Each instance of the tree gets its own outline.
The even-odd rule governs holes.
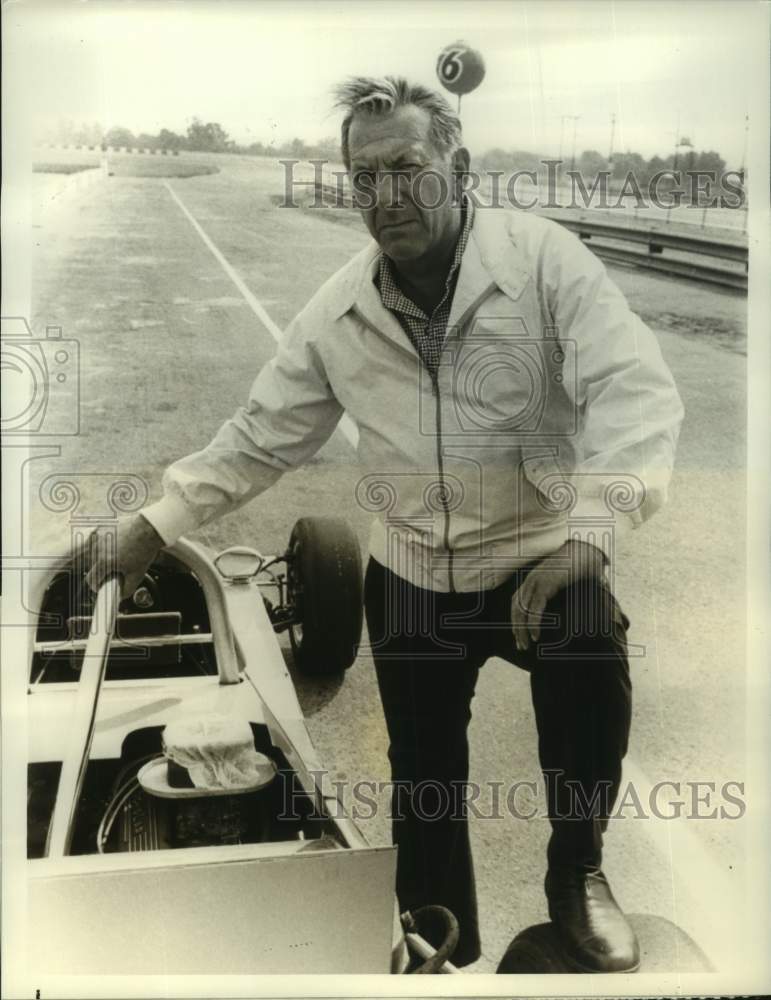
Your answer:
[[[648,179],[648,166],[646,161],[640,154],[628,150],[624,153],[618,153],[614,155],[613,160],[612,179],[623,182],[631,172],[639,185],[647,183]]]
[[[131,131],[122,127],[114,127],[107,132],[104,138],[105,143],[110,146],[118,148],[123,147],[133,147],[135,144],[135,137]]]
[[[322,159],[335,162],[341,160],[340,140],[335,136],[328,136],[309,146],[307,152],[308,158],[318,159]]]
[[[672,157],[664,159],[655,154],[647,163],[647,171],[649,179],[659,172],[671,168],[672,162]]]
[[[517,171],[533,171],[537,173],[544,170],[542,161],[543,157],[531,152],[522,150],[513,150],[509,155],[512,168]]]
[[[716,151],[704,151],[698,152],[691,150],[691,155],[684,165],[685,176],[683,183],[687,185],[692,199],[696,204],[708,204],[717,191],[721,187],[725,172],[726,163]]]
[[[229,137],[220,124],[211,122],[204,124],[197,117],[193,119],[187,130],[187,145],[189,149],[197,151],[214,152],[221,152],[226,151],[229,141]]]
[[[700,151],[695,158],[694,169],[715,171],[718,174],[724,173],[726,167],[726,163],[720,155],[715,151]]]
[[[586,150],[581,153],[577,163],[578,169],[582,176],[586,178],[594,178],[600,171],[608,169],[608,161],[602,154],[595,150]]]
[[[158,147],[158,137],[142,132],[137,135],[136,142],[137,147],[144,149],[154,149]]]
[[[288,156],[297,159],[304,159],[308,158],[310,150],[304,141],[297,137],[294,137],[284,148]]]
[[[161,148],[174,150],[175,149],[183,149],[186,145],[186,138],[166,128],[162,128],[159,132],[158,137],[158,143]]]
[[[510,170],[513,166],[512,153],[500,148],[494,148],[485,152],[480,158],[480,164],[484,170]]]
[[[680,166],[687,171],[695,170],[697,155],[696,151],[692,148],[690,148],[687,153],[683,155]]]
[[[104,135],[104,131],[101,125],[97,122],[93,122],[89,124],[81,124],[72,134],[71,141],[76,145],[95,147],[100,145],[103,141]]]

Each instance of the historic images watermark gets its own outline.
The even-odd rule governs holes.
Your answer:
[[[428,779],[415,782],[332,778],[326,770],[309,771],[317,787],[333,790],[334,798],[324,798],[325,815],[349,816],[355,821],[368,821],[383,813],[388,820],[400,820],[408,813],[428,822],[465,819],[470,816],[483,821],[517,820],[526,822],[551,819],[582,821],[603,818],[614,820],[739,820],[746,814],[745,782],[737,780],[715,781],[700,779],[662,779],[643,791],[632,781],[622,783],[614,802],[611,782],[600,781],[588,792],[579,781],[564,778],[564,771],[547,771],[545,786],[539,781],[528,779],[512,781],[454,781],[443,783]],[[296,819],[307,812],[307,794],[294,773],[289,771],[283,787],[282,820]],[[547,810],[547,798],[560,805]]]
[[[499,170],[472,170],[455,175],[452,182],[441,172],[431,168],[352,172],[338,168],[327,159],[282,159],[278,162],[284,167],[284,197],[280,207],[301,207],[295,196],[312,190],[313,198],[302,203],[305,208],[356,208],[367,212],[377,207],[399,211],[408,201],[422,210],[434,210],[451,200],[456,204],[462,191],[478,208],[555,209],[626,209],[630,207],[667,209],[683,207],[742,209],[746,203],[743,171],[734,170],[662,168],[649,176],[640,176],[629,170],[620,178],[605,168],[587,177],[576,169],[564,169],[564,160],[542,159],[539,169]]]
[[[3,317],[0,324],[3,382],[1,432],[3,438],[44,438],[78,435],[80,427],[80,346],[78,340],[63,337],[61,326],[47,326],[44,336],[35,335],[24,317]]]
[[[36,487],[32,486],[33,465],[37,460],[62,458],[61,439],[81,435],[81,345],[77,339],[64,336],[61,326],[46,326],[43,336],[33,331],[26,317],[11,316],[0,319],[3,394],[0,429],[9,482],[18,483],[18,502],[5,504],[6,521],[15,527],[7,532],[9,542],[2,554],[2,569],[18,573],[18,595],[5,601],[3,627],[38,631],[41,625],[52,627],[66,623],[55,621],[50,611],[43,615],[31,595],[39,596],[40,582],[45,577],[67,576],[68,608],[82,610],[82,614],[73,613],[70,627],[86,627],[86,617],[92,613],[93,598],[83,576],[90,562],[89,549],[98,529],[106,539],[104,552],[111,576],[117,569],[117,519],[140,510],[149,497],[149,484],[137,474],[117,471],[64,471],[48,473]],[[50,537],[40,544],[34,540],[36,516],[56,530],[56,540]],[[123,650],[146,657],[146,649]]]

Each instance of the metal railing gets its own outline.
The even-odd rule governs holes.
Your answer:
[[[685,232],[686,225],[678,230],[639,225],[639,219],[630,223],[612,223],[605,218],[591,219],[585,214],[575,215],[564,209],[553,210],[539,209],[538,214],[553,220],[574,232],[601,258],[612,262],[658,272],[673,277],[717,285],[743,292],[747,291],[748,248],[745,240],[733,230],[725,229],[725,235],[709,235],[699,231]],[[350,190],[330,184],[308,181],[307,185],[315,200],[336,207],[354,208]],[[704,257],[723,260],[735,266],[719,267],[702,262]],[[619,244],[632,244],[646,249],[632,249]]]
[[[620,224],[592,220],[585,216],[575,217],[556,212],[541,212],[541,214],[556,221],[579,236],[601,258],[696,281],[715,284],[747,292],[748,247],[743,242],[696,233],[689,233]],[[713,266],[700,261],[705,257],[721,259],[740,266],[734,268]],[[617,244],[631,244],[646,248],[641,252]],[[665,249],[685,256],[664,256]]]

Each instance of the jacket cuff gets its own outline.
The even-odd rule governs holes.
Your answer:
[[[166,494],[162,499],[142,509],[140,513],[152,526],[163,540],[165,546],[173,545],[182,535],[192,531],[200,526],[200,520],[181,498],[171,494]]]

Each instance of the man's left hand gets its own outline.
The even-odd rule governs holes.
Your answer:
[[[537,642],[540,635],[542,616],[547,603],[561,590],[578,581],[586,579],[601,580],[606,560],[601,550],[592,544],[578,541],[568,541],[562,547],[539,562],[528,574],[525,580],[512,597],[511,613],[512,629],[518,651],[526,650],[531,642]]]

